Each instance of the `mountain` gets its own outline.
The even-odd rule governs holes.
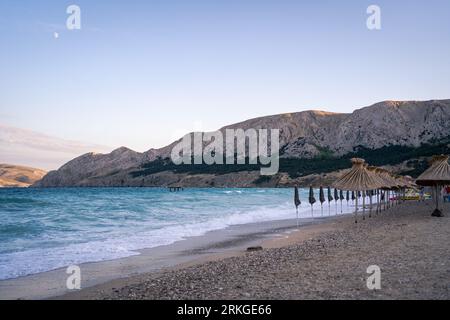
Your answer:
[[[61,139],[30,130],[18,128],[0,124],[0,162],[36,166],[41,168],[50,169],[58,168],[71,159],[83,153],[90,151],[106,152],[111,150],[110,148],[103,146],[68,140]]]
[[[413,173],[423,167],[427,157],[433,153],[449,152],[450,132],[450,100],[434,100],[430,101],[385,101],[360,109],[348,114],[317,111],[308,111],[261,117],[234,124],[220,129],[276,128],[280,129],[280,173],[272,177],[259,176],[259,166],[251,165],[185,165],[175,166],[168,158],[173,147],[178,141],[160,149],[152,149],[142,154],[123,147],[108,154],[86,154],[72,160],[56,171],[51,171],[40,181],[35,184],[36,187],[71,186],[159,186],[174,185],[197,186],[251,186],[260,185],[275,186],[312,183],[324,178],[324,174],[347,168],[351,157],[362,156],[375,165],[388,165],[397,171]]]
[[[43,170],[29,167],[13,165],[5,164],[0,164],[0,187],[27,187],[39,180],[44,176],[47,172]]]

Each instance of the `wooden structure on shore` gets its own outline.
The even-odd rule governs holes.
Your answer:
[[[176,192],[183,191],[184,189],[183,187],[175,186],[169,186],[168,188],[170,192]]]

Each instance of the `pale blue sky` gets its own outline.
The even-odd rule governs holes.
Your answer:
[[[263,115],[314,109],[345,112],[383,100],[421,100],[450,98],[450,4],[449,0],[407,1],[287,1],[283,0],[133,1],[62,1],[2,0],[0,4],[0,123],[26,128],[67,139],[78,140],[115,147],[125,145],[139,151],[168,144],[179,132],[192,130],[195,123],[202,122],[204,130],[214,130],[224,125]],[[81,7],[82,30],[73,31],[65,30],[66,7],[74,3]],[[381,6],[382,31],[371,31],[366,28],[366,9],[371,3]],[[53,37],[54,31],[60,33],[58,40]]]

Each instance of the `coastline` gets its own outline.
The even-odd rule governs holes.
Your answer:
[[[298,231],[279,237],[262,239],[263,251],[242,252],[230,256],[214,257],[196,263],[186,264],[159,272],[138,275],[125,280],[121,279],[62,296],[56,299],[222,299],[226,300],[245,299],[260,300],[277,299],[450,299],[450,246],[450,220],[448,216],[441,218],[431,217],[433,205],[432,201],[421,203],[412,201],[390,209],[378,215],[355,224],[352,216],[343,216],[317,224],[301,227]],[[372,290],[367,287],[368,267],[376,265],[380,268],[381,286],[380,290]],[[449,212],[450,204],[444,204],[444,212]]]
[[[284,244],[292,238],[293,231],[297,230],[295,218],[287,220],[277,220],[229,226],[224,229],[207,232],[203,235],[190,237],[170,244],[147,249],[137,250],[138,254],[124,258],[97,262],[88,262],[79,265],[81,270],[81,290],[70,291],[66,287],[67,276],[66,268],[62,268],[11,279],[0,280],[0,299],[49,299],[66,295],[69,297],[87,293],[92,287],[103,286],[110,287],[114,282],[121,286],[129,282],[134,277],[149,273],[158,273],[231,257],[245,254],[246,248],[252,246],[259,246],[270,247]],[[324,229],[326,225],[337,219],[344,217],[346,215],[326,216],[321,217],[300,219],[300,229],[305,230],[307,234],[314,234]]]

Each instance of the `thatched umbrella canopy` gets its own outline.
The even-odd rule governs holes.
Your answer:
[[[375,189],[377,189],[381,187],[379,180],[372,174],[366,169],[364,159],[357,158],[353,158],[351,161],[353,165],[350,171],[341,176],[333,185],[335,188],[356,191],[359,197],[360,192]],[[356,217],[358,209],[358,199],[356,199],[355,222],[357,222]],[[365,196],[363,199],[363,214],[365,209],[364,205],[365,203]]]
[[[379,187],[375,189],[382,188],[385,183],[384,179],[382,178],[377,170],[380,168],[373,166],[367,166],[366,168],[371,176],[372,176],[374,180],[376,180]]]
[[[298,207],[301,203],[299,196],[299,194],[298,187],[295,187],[294,190],[294,203],[296,208],[297,224],[297,228],[299,223],[298,220]]]
[[[334,182],[333,187],[340,189],[354,191],[363,191],[367,190],[376,189],[380,187],[379,182],[364,166],[365,160],[358,158],[353,158],[351,161],[353,165],[350,171],[341,176],[339,179]]]
[[[430,162],[430,167],[424,172],[416,179],[416,184],[423,186],[427,186],[444,185],[450,184],[450,166],[448,162],[450,156],[444,155],[440,155],[438,156],[434,156]]]
[[[393,177],[386,169],[381,168],[377,168],[376,167],[375,172],[381,180],[383,182],[383,186],[380,188],[385,191],[384,192],[382,197],[384,202],[384,209],[389,208],[391,204],[390,201],[390,195],[391,190],[395,190],[399,188],[398,183]]]
[[[397,182],[395,181],[387,170],[382,168],[375,168],[374,172],[378,177],[378,178],[382,183],[383,184],[381,188],[381,189],[388,190],[397,187]]]
[[[445,155],[441,155],[437,156],[434,156],[430,162],[430,167],[416,179],[416,184],[423,186],[434,186],[435,188],[436,208],[432,214],[432,216],[442,217],[443,213],[439,209],[439,187],[445,185],[450,184],[450,166],[448,162],[449,156]]]
[[[314,191],[312,186],[310,186],[309,194],[309,198],[308,199],[311,206],[311,211],[313,217],[313,205],[316,201],[314,194]]]

